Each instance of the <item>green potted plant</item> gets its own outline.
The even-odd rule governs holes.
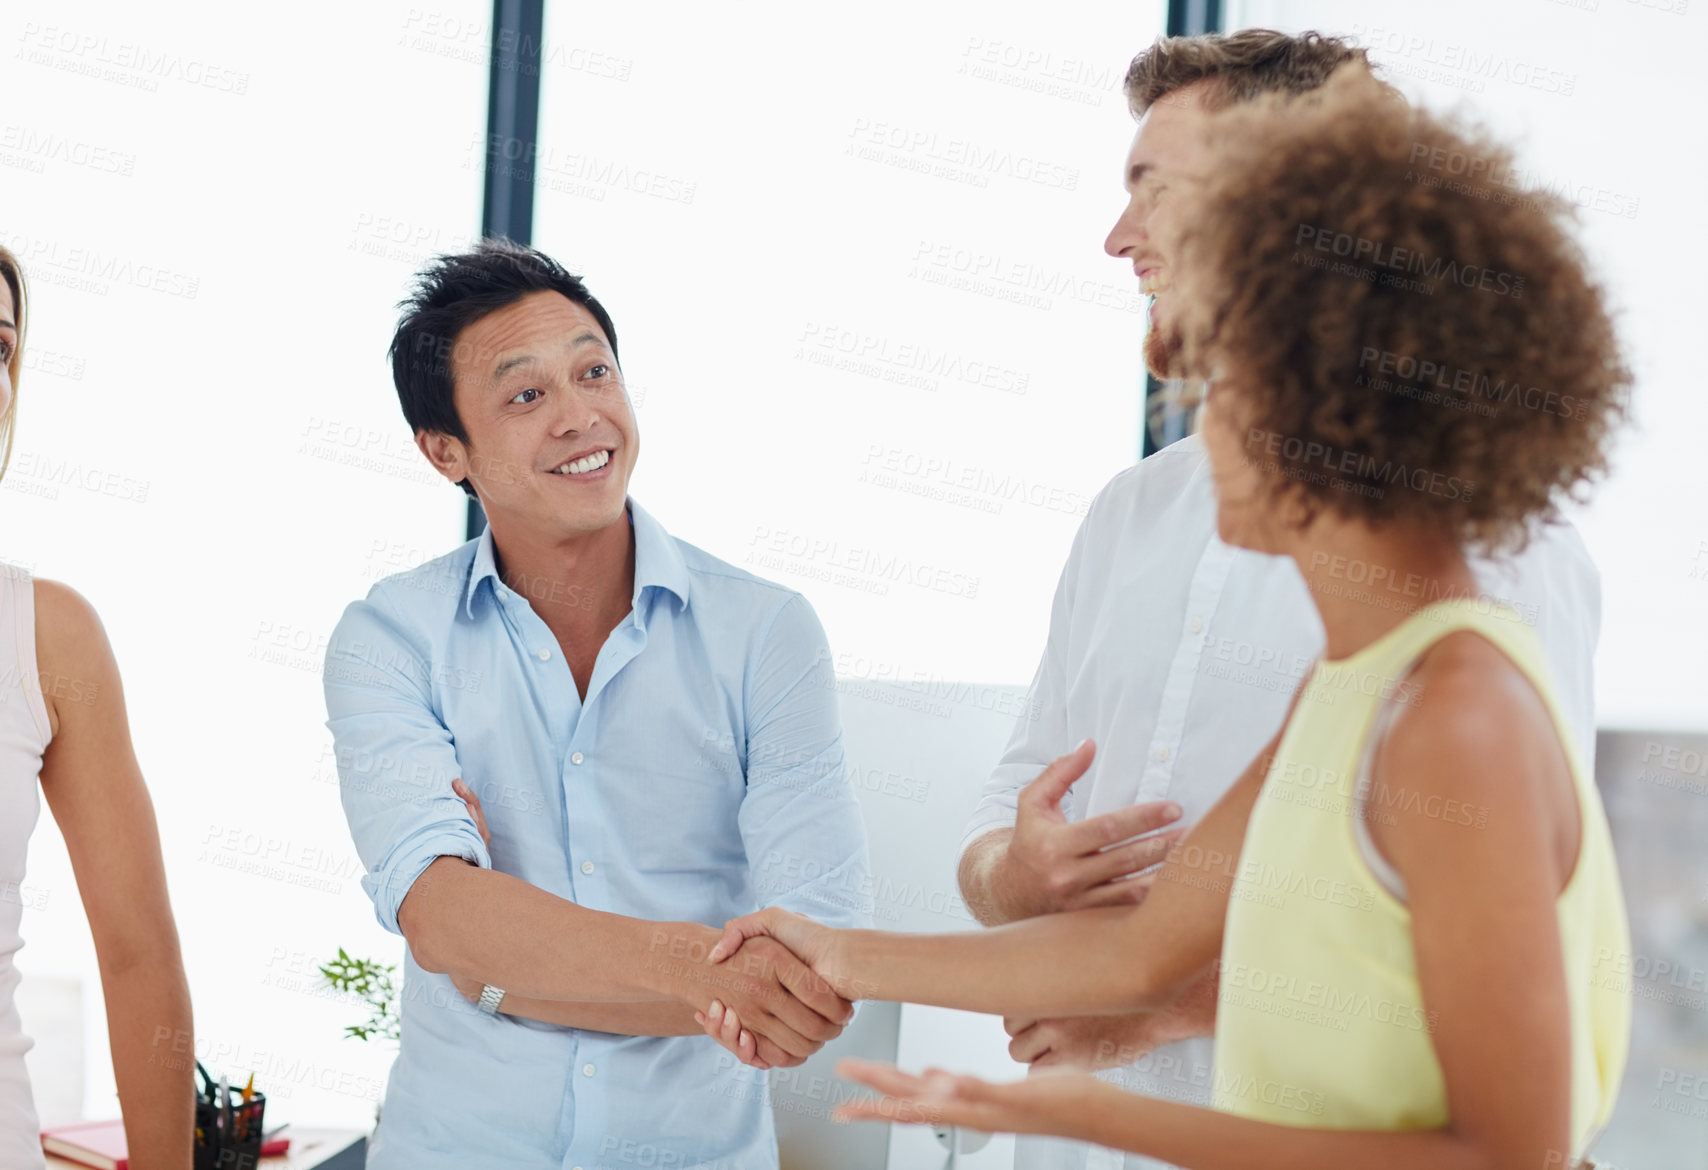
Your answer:
[[[351,956],[340,946],[336,958],[318,967],[324,983],[336,991],[349,995],[367,1006],[370,1017],[363,1023],[345,1026],[346,1038],[397,1042],[400,1035],[400,1015],[398,985],[395,978],[396,966]],[[381,1102],[375,1102],[375,1122],[379,1121]]]
[[[362,1040],[381,1039],[396,1041],[400,1034],[399,996],[395,980],[395,966],[349,956],[343,947],[339,949],[337,958],[319,967],[325,983],[335,990],[354,996],[369,1007],[369,1018],[364,1024],[346,1026],[346,1036]]]

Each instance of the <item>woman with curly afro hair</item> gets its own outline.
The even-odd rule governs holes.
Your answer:
[[[1196,221],[1176,242],[1182,361],[1210,383],[1200,418],[1223,541],[1297,562],[1326,632],[1325,651],[1298,689],[1283,728],[1215,807],[1176,845],[1141,904],[1054,914],[984,931],[941,936],[830,930],[773,908],[729,924],[720,954],[754,933],[777,936],[843,994],[1034,1018],[1162,1010],[1219,956],[1213,1110],[1137,1095],[1082,1073],[1049,1073],[1011,1084],[848,1061],[840,1070],[885,1095],[841,1108],[840,1116],[1054,1135],[1124,1149],[1198,1169],[1364,1167],[1405,1170],[1580,1166],[1613,1108],[1630,1037],[1629,936],[1609,828],[1586,761],[1572,745],[1536,633],[1511,609],[1480,594],[1466,554],[1510,548],[1605,467],[1607,440],[1625,413],[1631,377],[1560,200],[1512,186],[1512,155],[1482,132],[1410,107],[1353,65],[1312,95],[1239,104],[1215,116],[1202,174],[1172,177],[1191,188]],[[1088,768],[1090,742],[1050,766],[1065,783]]]

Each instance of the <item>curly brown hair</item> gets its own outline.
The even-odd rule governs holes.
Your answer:
[[[1301,505],[1306,523],[1320,511],[1371,522],[1414,521],[1450,535],[1463,548],[1495,551],[1524,547],[1532,520],[1553,521],[1561,493],[1577,495],[1606,469],[1606,441],[1627,413],[1631,376],[1600,290],[1572,233],[1574,211],[1567,202],[1544,192],[1454,177],[1514,175],[1511,152],[1478,127],[1411,107],[1354,65],[1311,95],[1244,102],[1214,115],[1200,205],[1182,239],[1178,284],[1186,363],[1230,390],[1230,415],[1242,430],[1247,457]]]

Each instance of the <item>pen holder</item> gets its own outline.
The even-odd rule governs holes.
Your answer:
[[[258,1170],[262,1143],[265,1094],[255,1090],[247,1102],[240,1101],[239,1094],[229,1092],[229,1108],[220,1094],[218,1085],[198,1060],[197,1069],[202,1085],[196,1096],[194,1125],[193,1170]]]

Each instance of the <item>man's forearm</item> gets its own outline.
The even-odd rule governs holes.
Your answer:
[[[1006,887],[1002,867],[1014,831],[1011,826],[991,831],[977,838],[968,846],[959,863],[957,876],[964,902],[976,920],[986,926],[1002,925],[1031,915],[1015,903],[1013,892]]]
[[[430,972],[455,972],[501,988],[521,999],[611,1004],[683,999],[684,984],[719,935],[713,928],[691,923],[657,923],[584,908],[507,874],[472,866],[459,858],[440,857],[415,881],[399,910],[399,921],[417,963]]]

